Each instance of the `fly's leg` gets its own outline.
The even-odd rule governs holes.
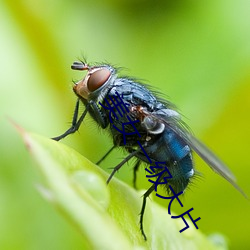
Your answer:
[[[133,186],[136,190],[137,189],[136,186],[137,172],[141,163],[141,161],[139,160],[137,160],[135,165],[133,169]]]
[[[143,219],[146,206],[146,200],[149,195],[155,190],[155,184],[153,184],[143,195],[143,199],[142,206],[140,214],[140,229],[145,241],[147,240],[146,234],[145,234],[143,226]],[[164,179],[164,175],[162,175],[159,179],[159,183]]]
[[[92,111],[95,115],[95,118],[98,124],[104,129],[107,127],[108,123],[106,115],[102,113],[100,109],[97,104],[98,103],[96,103],[92,100],[90,100],[89,103],[90,106]]]
[[[82,114],[78,121],[77,122],[78,117],[79,107],[79,98],[76,103],[71,127],[64,133],[62,135],[52,138],[54,140],[58,141],[62,139],[70,134],[71,134],[77,131],[79,128],[82,122],[88,111],[88,107],[90,106],[87,106],[85,110]]]
[[[120,163],[114,168],[107,181],[107,184],[109,184],[109,183],[116,172],[127,162],[133,157],[140,151],[142,150],[140,148],[136,150],[131,153]]]
[[[113,146],[112,147],[100,160],[95,164],[98,165],[111,153],[116,146],[115,145]]]
[[[144,214],[146,206],[146,200],[149,195],[153,192],[155,188],[155,184],[154,184],[144,193],[143,197],[143,201],[141,210],[140,215],[140,229],[145,241],[147,240],[146,234],[145,234],[143,226],[143,222]]]

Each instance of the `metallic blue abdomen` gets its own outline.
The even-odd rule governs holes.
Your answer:
[[[165,162],[167,167],[172,175],[172,179],[169,179],[169,183],[172,187],[176,193],[180,192],[185,190],[190,181],[190,177],[194,175],[193,163],[191,151],[189,146],[184,142],[171,130],[166,128],[162,134],[160,134],[158,139],[151,145],[143,148],[149,157],[153,162]],[[143,161],[148,163],[148,161],[144,154],[140,153],[136,156]]]

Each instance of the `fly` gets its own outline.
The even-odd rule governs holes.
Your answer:
[[[134,157],[137,159],[134,169],[134,177],[133,182],[135,187],[136,177],[136,172],[142,163],[150,164],[152,163],[165,162],[172,176],[168,181],[176,194],[185,190],[195,174],[194,164],[192,156],[193,151],[197,153],[211,168],[229,182],[240,192],[246,197],[244,193],[236,183],[234,175],[220,159],[202,143],[191,134],[181,119],[180,114],[175,110],[175,106],[171,103],[158,97],[155,93],[149,90],[148,86],[127,77],[119,77],[115,68],[107,64],[91,66],[84,62],[74,62],[71,67],[74,70],[78,70],[87,71],[87,75],[73,86],[73,90],[78,98],[76,104],[71,127],[63,134],[52,139],[58,141],[78,130],[88,112],[91,116],[100,127],[109,131],[113,139],[113,146],[98,163],[108,156],[114,148],[119,147],[125,148],[128,154],[121,163],[115,167],[107,181],[108,184],[116,172],[127,162]],[[143,217],[146,205],[146,199],[154,190],[154,183],[143,196],[143,202],[140,215],[140,228],[145,240],[146,238],[143,227]],[[86,107],[84,111],[78,118],[80,102]],[[168,184],[165,184],[167,192],[171,194],[173,193]],[[123,103],[123,114],[121,117],[121,106],[116,105]],[[162,180],[166,176],[161,176]],[[132,126],[125,126],[127,124]]]

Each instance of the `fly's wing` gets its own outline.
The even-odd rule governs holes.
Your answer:
[[[157,115],[157,112],[153,114],[154,118],[165,125],[165,126],[169,128],[173,131],[183,140],[210,166],[213,170],[224,178],[230,183],[243,195],[248,199],[247,195],[243,192],[241,188],[236,184],[236,178],[226,165],[209,149],[201,142],[191,134],[185,126],[177,115],[170,115],[170,112],[167,110],[165,115],[163,115],[164,111],[163,109],[163,113],[161,110]]]
[[[182,132],[181,138],[185,140],[190,147],[210,166],[213,170],[224,178],[230,183],[244,196],[248,199],[248,198],[241,188],[237,185],[235,176],[233,174],[225,164],[209,149],[201,142],[196,138],[190,134],[185,134],[185,136]],[[175,131],[179,134],[181,134],[177,132],[179,130]]]

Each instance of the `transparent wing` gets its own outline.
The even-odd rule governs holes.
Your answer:
[[[236,178],[226,165],[209,149],[201,142],[191,134],[182,122],[178,116],[172,116],[168,114],[167,115],[163,115],[164,112],[160,112],[160,114],[152,113],[150,114],[155,118],[153,119],[158,119],[158,122],[160,122],[164,124],[164,125],[172,130],[194,150],[212,169],[213,170],[220,175],[230,183],[243,195],[248,199],[247,195],[243,192],[243,191],[236,183]]]

